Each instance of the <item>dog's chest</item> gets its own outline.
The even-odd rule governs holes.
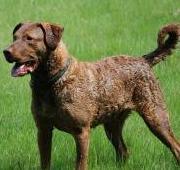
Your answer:
[[[85,120],[87,120],[87,117],[83,116],[80,114],[76,112],[73,112],[71,107],[68,108],[71,102],[71,95],[68,93],[65,94],[67,95],[60,95],[63,97],[58,97],[53,95],[52,91],[40,92],[40,91],[37,93],[33,93],[33,102],[32,104],[33,114],[37,114],[40,116],[51,119],[54,126],[60,130],[62,130],[68,132],[76,131],[83,125]]]
[[[44,117],[50,118],[54,117],[57,111],[54,98],[52,95],[50,90],[46,90],[40,89],[42,90],[33,90],[32,93],[32,98],[33,96],[32,102],[32,106],[33,114],[37,114]]]

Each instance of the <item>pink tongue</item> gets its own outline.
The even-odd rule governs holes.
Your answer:
[[[16,65],[12,68],[11,73],[12,76],[15,77],[22,76],[28,73],[28,72],[32,72],[32,67],[29,67],[24,64],[19,66]]]

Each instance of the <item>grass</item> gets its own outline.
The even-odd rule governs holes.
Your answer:
[[[38,0],[40,1],[31,0],[27,1],[23,0],[0,0],[0,48],[1,52],[12,40],[11,34],[14,27],[17,23],[25,21],[48,21],[61,24],[66,28],[63,37],[65,43],[68,44],[69,51],[75,56],[81,60],[96,60],[106,56],[117,54],[127,54],[137,56],[143,55],[156,47],[156,35],[161,26],[173,22],[178,22],[180,17],[180,5],[179,1],[167,0],[143,0],[145,1],[137,0],[108,0],[104,1],[100,0],[70,0],[66,1],[60,0]],[[29,76],[17,79],[11,78],[10,73],[11,66],[6,63],[2,56],[0,59],[0,157],[0,169],[5,170],[15,170],[38,169],[39,165],[38,158],[39,160],[36,139],[36,129],[31,114],[30,108],[31,94],[29,86]],[[124,129],[124,137],[131,154],[129,160],[123,164],[116,164],[115,159],[115,154],[113,148],[106,138],[102,126],[92,130],[89,157],[89,169],[94,170],[113,170],[120,169],[129,170],[133,169],[144,170],[170,170],[179,169],[170,151],[155,138],[148,129],[142,120],[137,114],[133,114],[128,120]],[[161,63],[154,69],[161,85],[170,114],[171,125],[177,137],[180,138],[180,118],[179,114],[180,110],[180,88],[179,84],[180,80],[180,61],[179,56],[180,52],[178,50],[166,61]],[[75,157],[75,145],[71,136],[67,134],[55,130],[53,139],[52,162],[52,170],[60,170],[73,169]]]

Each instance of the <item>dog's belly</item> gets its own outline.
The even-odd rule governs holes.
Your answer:
[[[66,116],[68,115],[64,116],[61,112],[61,114],[59,114],[53,118],[53,126],[59,130],[72,134],[79,132],[80,132],[82,126],[78,121],[74,120],[71,116]]]
[[[128,102],[122,103],[113,103],[115,104],[109,103],[108,105],[108,103],[102,106],[100,106],[98,112],[95,114],[91,123],[91,127],[95,127],[100,124],[104,124],[105,123],[111,119],[120,119],[122,115],[123,116],[124,116],[124,112],[128,112],[135,109],[135,106],[133,102],[129,101]]]

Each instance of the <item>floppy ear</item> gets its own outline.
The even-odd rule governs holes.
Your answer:
[[[24,24],[22,23],[20,23],[16,25],[13,31],[13,36],[17,30]]]
[[[47,47],[51,50],[55,50],[55,49],[57,46],[62,36],[62,32],[64,31],[64,28],[60,26],[54,24],[44,23],[40,23],[40,27],[41,27],[44,33],[45,39],[45,43]]]

